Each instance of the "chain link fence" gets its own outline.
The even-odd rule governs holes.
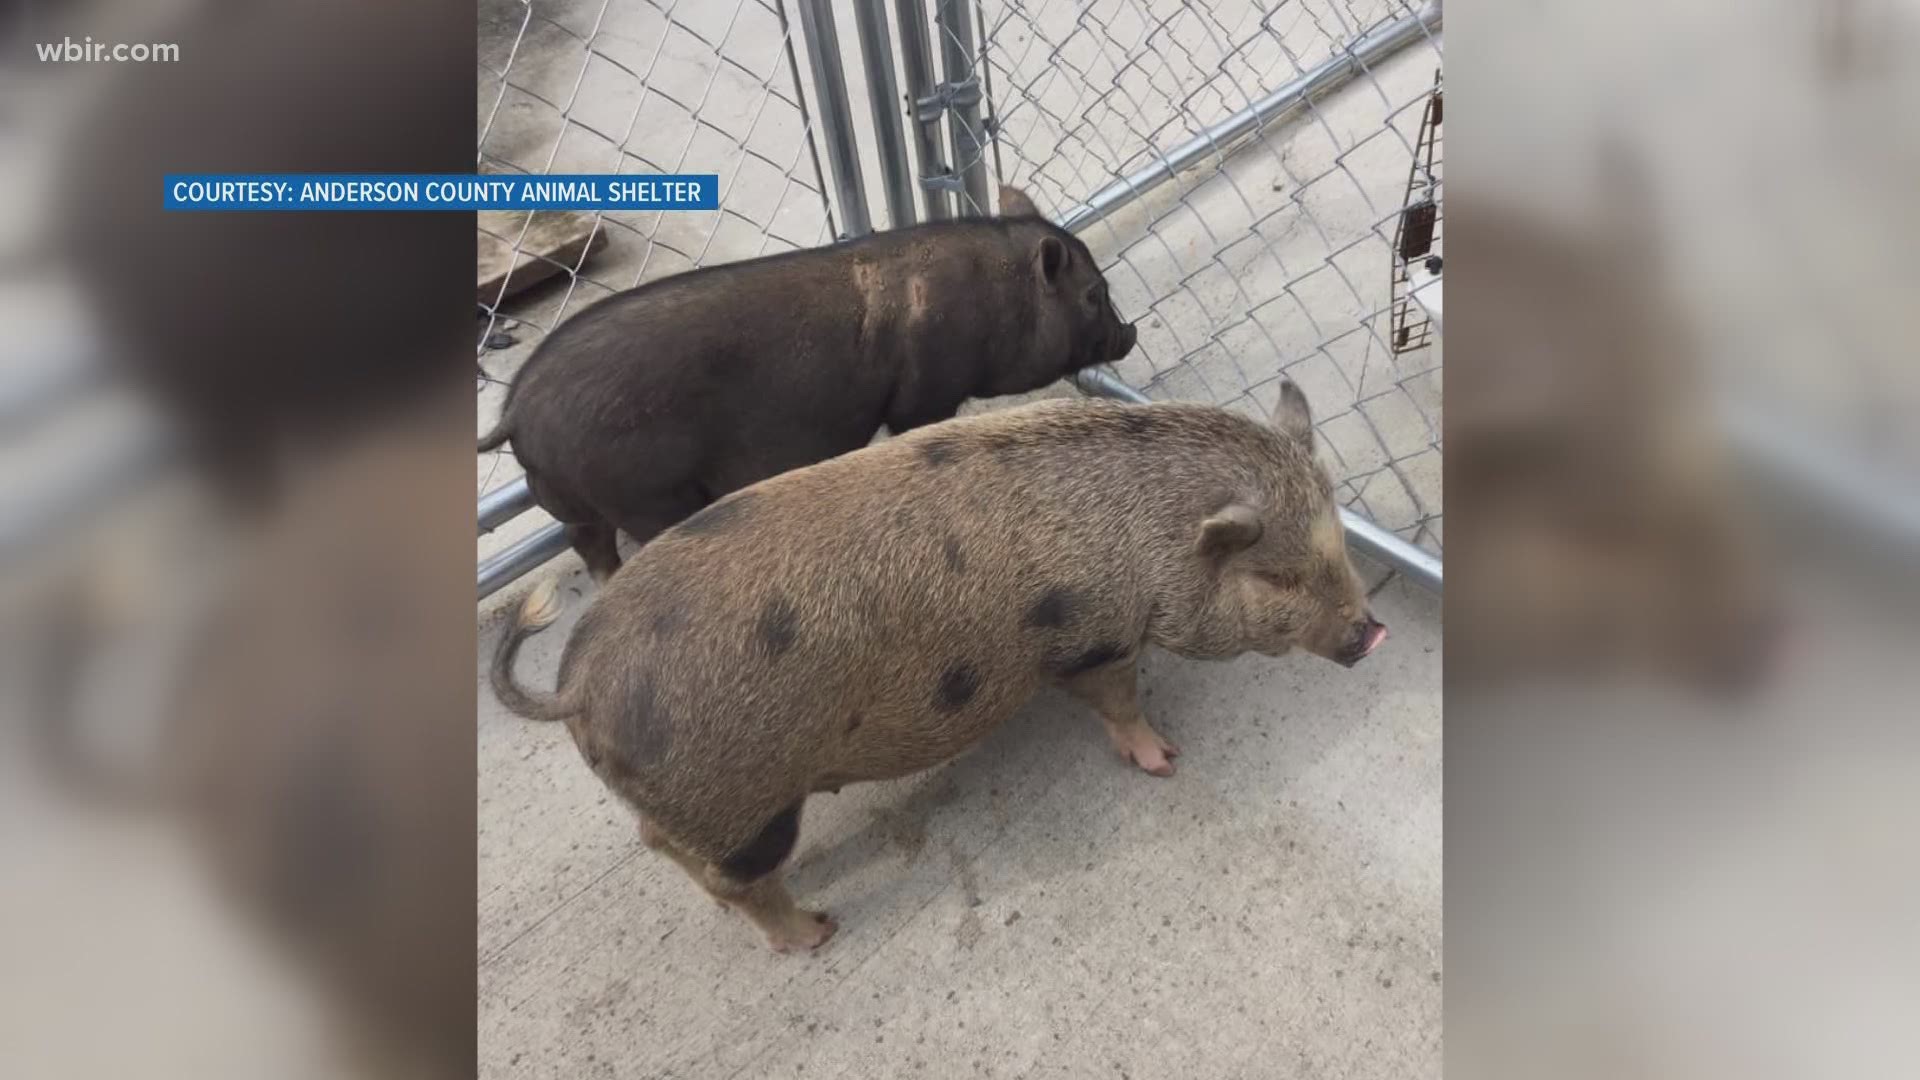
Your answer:
[[[496,418],[512,374],[545,334],[585,305],[646,281],[702,266],[822,244],[834,239],[833,214],[823,192],[807,107],[798,90],[792,33],[783,6],[773,0],[539,0],[483,0],[480,7],[477,172],[506,174],[703,172],[719,174],[721,209],[712,212],[555,214],[481,214],[478,351],[480,429]],[[505,581],[556,553],[563,546],[538,515],[515,516],[530,504],[509,450],[479,455],[482,532],[482,554],[496,557],[495,576]]]
[[[1205,401],[1267,415],[1283,375],[1301,385],[1315,407],[1322,449],[1348,506],[1362,516],[1436,552],[1442,544],[1441,358],[1438,343],[1397,354],[1392,345],[1394,241],[1416,161],[1437,189],[1439,158],[1426,170],[1421,125],[1439,65],[1438,20],[1420,21],[1425,5],[1347,0],[1258,3],[1248,0],[1118,0],[1096,3],[989,1],[982,5],[981,72],[987,90],[990,168],[1079,232],[1103,262],[1120,310],[1140,322],[1140,344],[1112,374],[1152,398]],[[1222,120],[1256,110],[1263,97],[1346,61],[1395,26],[1408,27],[1395,50],[1354,66],[1348,83],[1316,99],[1312,94],[1223,138]],[[1094,194],[1159,176],[1172,148],[1194,146],[1191,165],[1127,205],[1107,210]]]
[[[481,171],[713,171],[721,174],[722,211],[595,217],[611,242],[557,259],[529,251],[527,223],[483,224],[483,235],[552,276],[528,293],[481,299],[481,429],[489,427],[507,376],[541,335],[589,300],[667,273],[866,232],[870,182],[891,226],[988,210],[989,176],[1025,189],[1045,212],[1084,238],[1104,266],[1119,310],[1139,325],[1140,343],[1126,361],[1081,381],[1082,388],[1115,396],[1207,401],[1265,416],[1285,375],[1303,387],[1315,407],[1321,445],[1363,549],[1437,589],[1442,532],[1440,343],[1397,351],[1391,346],[1396,234],[1411,183],[1437,199],[1439,158],[1422,147],[1422,123],[1439,69],[1439,3],[1366,0],[894,0],[834,0],[584,0],[553,5],[491,0],[482,10]],[[481,571],[483,595],[563,548],[556,528],[535,533],[520,520]],[[481,530],[507,523],[528,501],[508,455],[480,458]],[[863,138],[852,120],[862,98],[871,123]],[[858,27],[841,46],[836,13]]]

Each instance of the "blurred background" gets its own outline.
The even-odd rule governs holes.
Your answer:
[[[1909,2],[1862,1],[1493,4],[1451,3],[1450,366],[1446,424],[1450,573],[1447,681],[1447,1039],[1449,1072],[1472,1077],[1911,1077],[1920,1063],[1913,1017],[1920,1014],[1915,697],[1916,552],[1920,552],[1920,376],[1911,317],[1920,190],[1920,12]]]
[[[456,2],[145,0],[34,0],[0,4],[0,609],[0,956],[0,1074],[12,1076],[472,1075],[473,771],[468,472],[472,222],[470,215],[163,215],[160,177],[168,171],[470,171],[473,8]],[[173,63],[48,63],[34,45],[97,42],[179,47]]]

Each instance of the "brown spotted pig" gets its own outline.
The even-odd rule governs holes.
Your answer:
[[[536,592],[502,636],[491,674],[497,694],[511,710],[533,719],[564,719],[591,768],[639,811],[645,843],[675,859],[714,896],[744,911],[778,950],[821,945],[836,928],[826,916],[796,908],[776,872],[794,848],[807,795],[924,770],[968,750],[1052,680],[1100,711],[1115,747],[1151,774],[1171,776],[1176,748],[1151,728],[1135,700],[1136,657],[1148,643],[1204,660],[1301,648],[1351,666],[1385,638],[1349,559],[1329,478],[1313,457],[1309,408],[1298,390],[1286,383],[1272,427],[1215,407],[1055,401],[948,422],[744,489],[657,537],[614,576],[576,626],[562,657],[557,694],[525,691],[510,674],[519,643],[556,611],[550,587]]]
[[[500,424],[478,444],[483,452],[510,440],[538,504],[567,526],[569,540],[596,578],[603,579],[619,566],[616,528],[640,544],[720,497],[759,480],[866,446],[883,423],[894,435],[953,416],[966,398],[1030,392],[1087,367],[1120,359],[1134,347],[1136,331],[1118,317],[1093,256],[1075,236],[1043,220],[1025,195],[1002,188],[1000,218],[954,221],[883,232],[833,246],[695,270],[609,297],[559,326],[530,357],[510,390]]]

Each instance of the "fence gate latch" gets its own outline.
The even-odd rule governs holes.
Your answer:
[[[915,119],[923,123],[938,120],[942,113],[958,107],[976,106],[982,99],[980,84],[977,76],[969,76],[958,82],[936,84],[933,94],[915,100]]]
[[[942,171],[922,176],[919,181],[922,187],[931,192],[961,194],[965,191],[964,181],[959,175],[943,167]]]

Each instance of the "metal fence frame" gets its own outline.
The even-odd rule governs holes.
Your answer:
[[[870,89],[873,137],[879,154],[890,221],[897,227],[915,221],[914,170],[928,219],[987,212],[987,151],[999,148],[980,112],[992,66],[981,61],[989,39],[971,0],[939,0],[932,29],[939,38],[944,79],[935,84],[923,0],[895,0],[903,72],[897,81],[883,0],[854,0],[861,63]],[[1425,0],[1422,6],[1346,41],[1326,60],[1272,88],[1199,133],[1166,150],[1154,149],[1149,162],[1086,196],[1058,220],[1068,231],[1082,232],[1198,164],[1225,157],[1250,136],[1297,113],[1415,41],[1427,40],[1442,25],[1442,0]],[[808,127],[825,143],[842,238],[872,231],[864,180],[831,0],[797,0],[819,115]],[[1438,595],[1443,590],[1443,560],[1345,507],[1341,511],[1352,547]],[[480,563],[479,594],[484,598],[566,549],[564,526],[554,524]],[[479,532],[487,534],[534,504],[523,478],[488,493],[479,501]],[[1095,369],[1075,377],[1074,384],[1085,393],[1138,403],[1149,398],[1106,371]],[[883,107],[883,101],[911,107],[914,161],[910,164],[898,107]],[[950,165],[941,161],[940,127],[944,118],[949,134]],[[775,0],[785,25],[784,1]]]

